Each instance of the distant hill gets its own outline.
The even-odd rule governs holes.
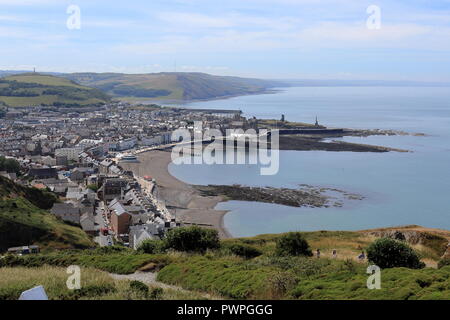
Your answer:
[[[239,95],[262,93],[271,88],[284,86],[284,83],[277,81],[263,80],[246,78],[223,76],[217,76],[201,73],[164,73],[142,74],[100,73],[75,73],[61,75],[80,84],[100,89],[109,94],[116,97],[127,97],[160,100],[202,100],[227,97]]]
[[[66,107],[76,107],[101,104],[106,102],[110,99],[108,95],[97,89],[83,86],[65,78],[58,77],[51,75],[46,75],[35,73],[24,73],[16,75],[11,75],[0,79],[0,103],[12,107],[39,105],[44,105]]]
[[[47,211],[51,208],[56,199],[51,193],[32,188],[21,186],[5,178],[0,176],[0,253],[10,247],[37,244],[44,248],[60,249],[67,248],[83,248],[96,246],[86,233],[80,228],[66,224]]]

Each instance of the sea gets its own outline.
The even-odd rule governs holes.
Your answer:
[[[241,109],[244,116],[265,119],[281,119],[282,113],[286,120],[313,123],[317,117],[320,124],[329,127],[372,129],[388,129],[425,134],[425,136],[407,135],[359,137],[344,137],[343,141],[377,145],[411,150],[407,153],[394,152],[382,153],[332,152],[324,151],[280,151],[280,168],[278,174],[271,176],[262,176],[258,165],[209,165],[203,164],[181,165],[169,164],[170,174],[190,184],[238,184],[250,186],[266,186],[296,188],[304,184],[320,187],[334,188],[363,196],[363,200],[345,200],[342,207],[316,208],[299,208],[267,203],[240,201],[231,201],[219,203],[216,208],[229,211],[224,218],[225,227],[235,237],[253,236],[260,234],[294,231],[335,230],[357,230],[414,224],[432,228],[450,229],[450,87],[293,87],[278,89],[276,93],[244,96],[220,100],[189,103],[183,107],[215,109]]]

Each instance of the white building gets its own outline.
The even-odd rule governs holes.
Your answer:
[[[131,139],[122,140],[117,143],[117,148],[116,146],[117,151],[121,151],[130,149],[136,146],[137,140],[136,138],[129,138]]]
[[[83,148],[81,147],[76,147],[72,148],[66,148],[56,149],[55,152],[55,157],[62,156],[66,156],[68,161],[78,161],[79,159],[79,154],[83,152]]]

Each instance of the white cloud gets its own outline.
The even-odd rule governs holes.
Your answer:
[[[61,1],[55,0],[0,0],[0,5],[9,6],[22,6],[41,5],[56,4],[61,3]]]
[[[201,14],[192,13],[170,12],[157,13],[157,17],[164,22],[167,23],[179,25],[182,25],[186,27],[216,28],[226,28],[234,26],[232,22],[227,19],[217,17],[213,17]]]

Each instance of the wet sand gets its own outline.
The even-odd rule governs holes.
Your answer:
[[[157,187],[155,193],[158,198],[165,201],[167,208],[175,215],[177,219],[186,225],[195,224],[206,227],[217,229],[221,238],[230,238],[231,235],[224,226],[223,218],[227,211],[221,210],[213,210],[216,205],[224,200],[221,196],[203,196],[192,186],[172,176],[168,170],[168,166],[171,162],[171,151],[166,151],[156,150],[143,153],[138,156],[140,163],[122,163],[121,166],[126,170],[131,170],[140,177],[149,176],[155,179]]]

